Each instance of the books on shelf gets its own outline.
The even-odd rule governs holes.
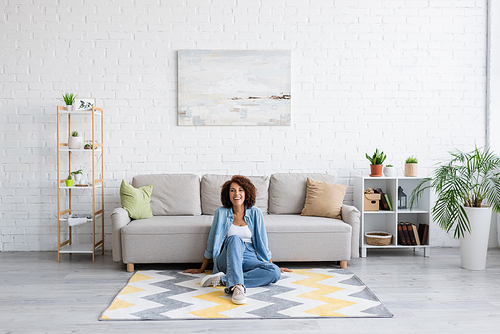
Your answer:
[[[414,224],[407,222],[398,222],[398,244],[400,245],[413,246],[426,245],[426,240],[428,232],[428,224],[421,223],[418,227]]]
[[[388,211],[391,210],[392,212],[392,207],[389,203],[387,194],[384,193],[381,188],[377,188],[373,190],[380,195],[379,208],[379,209]]]
[[[92,214],[71,214],[68,218],[68,225],[71,226],[75,226],[79,225],[84,224],[90,220],[88,219],[92,219]]]

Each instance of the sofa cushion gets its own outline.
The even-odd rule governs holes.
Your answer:
[[[146,186],[135,188],[123,179],[120,188],[120,195],[121,203],[122,207],[126,210],[129,216],[134,219],[140,219],[149,218],[153,216],[150,204],[153,187],[151,184]]]
[[[220,198],[222,185],[227,181],[231,179],[233,175],[227,175],[205,174],[201,180],[201,205],[203,214],[212,215],[214,214],[216,209],[222,206]],[[253,183],[257,190],[257,196],[255,205],[262,210],[263,214],[267,214],[268,210],[268,199],[269,177],[265,176],[245,176]]]
[[[347,185],[341,185],[325,182],[318,181],[307,177],[307,185],[305,205],[301,213],[304,216],[312,216],[332,218],[337,219],[341,219],[341,210],[344,197],[347,190]]]
[[[209,234],[213,218],[212,216],[155,216],[153,217],[139,221],[132,221],[123,227],[121,231],[122,235],[171,235],[176,234],[180,235],[191,234]],[[203,252],[199,255],[202,256]]]
[[[189,215],[201,215],[200,188],[200,181],[198,176],[194,174],[150,174],[148,175],[138,175],[133,178],[132,183],[133,187],[139,187],[151,184],[153,185],[153,191],[151,197],[151,207],[153,215],[158,216]]]
[[[332,183],[336,183],[336,180],[334,176],[324,173],[276,173],[271,175],[269,189],[269,214],[300,214],[305,205],[307,181],[308,177],[318,181],[322,181]]]

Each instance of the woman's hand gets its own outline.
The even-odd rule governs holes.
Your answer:
[[[292,270],[287,268],[284,268],[280,267],[281,273],[290,272],[292,272]]]
[[[204,272],[204,270],[200,268],[201,269],[188,269],[182,272],[184,273],[199,274]]]

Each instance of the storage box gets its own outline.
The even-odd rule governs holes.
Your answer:
[[[364,194],[364,211],[379,211],[379,208],[380,194]]]

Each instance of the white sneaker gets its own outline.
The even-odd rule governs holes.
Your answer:
[[[239,285],[236,285],[232,288],[233,292],[232,297],[232,301],[233,303],[238,305],[245,304],[246,302],[245,288],[243,286]]]
[[[219,273],[211,275],[208,275],[201,280],[201,286],[206,287],[211,286],[213,287],[222,285],[221,277],[225,275],[223,272],[219,272]]]

